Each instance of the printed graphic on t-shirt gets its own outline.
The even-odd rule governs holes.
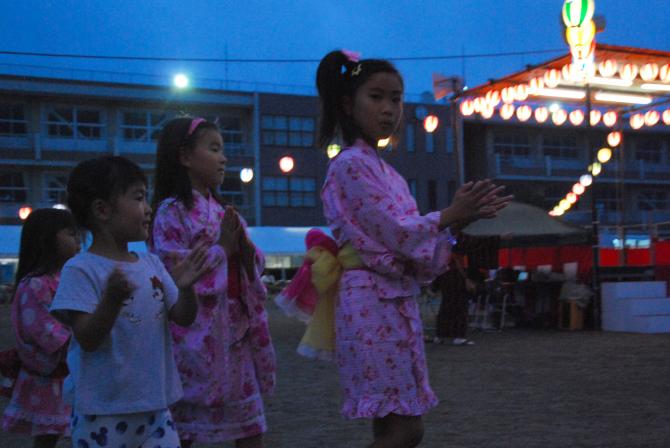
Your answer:
[[[150,278],[152,286],[152,298],[158,301],[163,305],[155,316],[157,320],[162,318],[165,312],[165,299],[164,288],[163,284],[159,278],[155,275]]]

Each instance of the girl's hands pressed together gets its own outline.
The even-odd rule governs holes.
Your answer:
[[[172,271],[172,275],[176,285],[180,289],[188,289],[192,287],[194,283],[198,281],[211,267],[207,262],[207,253],[208,249],[206,244],[201,243],[192,250],[185,258],[175,265]]]
[[[218,244],[222,246],[226,252],[227,256],[235,255],[240,249],[240,233],[242,228],[238,214],[232,206],[226,206],[224,216],[221,222]]]

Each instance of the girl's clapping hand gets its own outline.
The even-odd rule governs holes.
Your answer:
[[[126,279],[125,275],[120,268],[116,267],[112,272],[108,278],[104,296],[113,302],[119,304],[130,297],[137,287]]]
[[[180,289],[188,289],[196,282],[207,272],[211,269],[207,256],[208,248],[206,244],[202,243],[197,246],[181,261],[175,265],[172,271],[172,275],[176,285]]]

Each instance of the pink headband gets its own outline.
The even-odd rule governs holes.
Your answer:
[[[187,136],[191,136],[195,131],[200,124],[206,121],[204,118],[196,117],[198,118],[193,118],[189,127],[187,134]]]

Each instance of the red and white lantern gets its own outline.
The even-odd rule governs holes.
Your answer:
[[[532,114],[532,109],[530,106],[526,105],[521,105],[523,106],[518,107],[516,111],[516,115],[518,120],[522,122],[524,122],[528,120]]]
[[[606,126],[611,127],[615,125],[617,121],[617,115],[615,111],[607,111],[602,117],[603,122]]]
[[[598,65],[598,70],[601,76],[606,77],[611,77],[615,75],[617,71],[618,66],[616,61],[610,59],[602,61]]]
[[[645,124],[650,127],[654,126],[658,123],[660,119],[660,115],[658,111],[654,110],[650,110],[645,113],[644,118]]]
[[[602,115],[600,111],[598,110],[591,110],[590,115],[590,122],[591,126],[593,126],[597,125],[600,121]]]
[[[656,79],[659,73],[659,66],[655,63],[648,63],[643,65],[640,69],[640,77],[645,81],[652,81]]]
[[[500,113],[501,118],[505,120],[509,120],[514,114],[515,109],[514,105],[510,104],[504,104],[500,109],[499,113]]]
[[[549,110],[545,107],[537,107],[539,108],[535,109],[534,115],[535,119],[538,123],[544,123],[547,119],[549,115]]]
[[[575,126],[579,126],[583,122],[584,118],[584,113],[579,109],[577,109],[570,112],[569,117],[570,122]]]

